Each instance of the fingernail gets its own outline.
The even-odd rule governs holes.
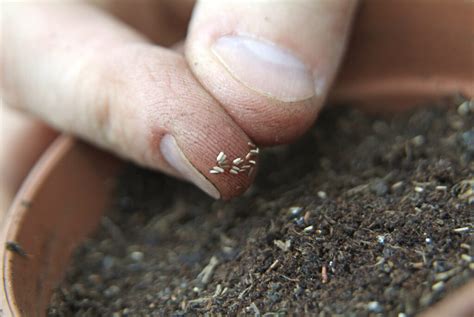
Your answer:
[[[263,41],[246,36],[232,35],[220,37],[213,45],[212,50],[221,62],[234,77],[249,88],[268,96],[287,102],[291,102],[308,99],[314,95],[314,80],[310,69],[298,58],[294,56],[291,52],[272,43]]]
[[[220,199],[220,194],[216,187],[209,182],[189,161],[180,149],[176,142],[175,138],[172,135],[168,134],[162,138],[160,145],[160,149],[162,154],[167,162],[175,169],[185,178],[193,183],[215,199]]]

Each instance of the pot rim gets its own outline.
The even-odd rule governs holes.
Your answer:
[[[11,281],[8,277],[11,275],[12,268],[9,264],[13,256],[15,256],[12,252],[8,252],[5,245],[8,241],[16,241],[16,237],[23,218],[28,211],[28,208],[24,208],[23,201],[33,201],[38,192],[38,189],[42,186],[53,170],[57,167],[57,163],[64,157],[66,152],[70,151],[75,145],[76,141],[73,137],[62,135],[55,140],[47,149],[32,169],[19,190],[7,212],[0,228],[0,240],[2,243],[0,250],[0,254],[2,281],[2,294],[0,303],[2,307],[9,309],[11,314],[20,316],[20,312],[16,303],[13,293]]]

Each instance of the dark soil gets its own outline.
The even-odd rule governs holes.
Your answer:
[[[371,117],[355,110],[339,108],[326,111],[303,140],[293,145],[265,151],[256,183],[244,196],[231,202],[213,201],[192,186],[136,167],[128,167],[119,180],[115,203],[98,232],[78,249],[65,281],[53,296],[48,316],[171,316],[213,314],[284,315],[358,315],[410,316],[422,311],[474,277],[473,248],[474,160],[474,106],[470,104],[459,107],[426,108],[384,119]]]

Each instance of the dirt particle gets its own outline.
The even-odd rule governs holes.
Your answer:
[[[387,184],[385,180],[378,178],[371,182],[370,186],[370,190],[378,196],[383,196],[387,193],[389,189]]]
[[[22,257],[27,258],[28,256],[28,254],[27,253],[19,243],[12,241],[7,241],[5,246],[8,251],[12,252],[21,256]]]
[[[120,292],[120,288],[118,286],[114,285],[111,286],[104,290],[104,296],[108,298],[114,297],[118,295]]]
[[[327,195],[326,192],[322,191],[318,191],[317,194],[319,198],[323,199],[327,199]]]
[[[303,208],[298,206],[292,206],[294,207],[290,207],[288,211],[289,211],[290,216],[293,218],[295,218],[299,216],[303,210]]]
[[[383,311],[383,307],[380,303],[376,301],[372,301],[367,304],[367,308],[370,312],[377,313],[382,313]]]
[[[287,240],[284,242],[280,240],[274,240],[274,244],[283,251],[285,252],[289,251],[289,250],[291,246],[291,240]]]
[[[207,266],[201,271],[197,277],[197,278],[203,285],[207,285],[211,280],[213,274],[216,267],[219,263],[219,262],[217,258],[218,257],[212,256]]]

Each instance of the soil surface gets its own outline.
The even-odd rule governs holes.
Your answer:
[[[422,311],[474,277],[473,249],[474,159],[474,104],[445,101],[453,106],[425,108],[383,119],[345,108],[334,108],[322,113],[315,126],[302,140],[292,145],[264,151],[255,185],[242,197],[229,202],[213,201],[192,186],[136,167],[128,167],[118,181],[115,203],[96,234],[79,248],[65,280],[55,293],[48,312],[50,316],[172,316],[213,314],[234,315],[334,315],[363,316],[367,315],[410,316]]]

